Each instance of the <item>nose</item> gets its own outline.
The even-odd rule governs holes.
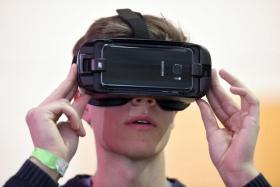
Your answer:
[[[133,101],[131,101],[134,106],[145,105],[151,106],[155,106],[156,102],[156,100],[152,97],[136,97],[131,100]]]

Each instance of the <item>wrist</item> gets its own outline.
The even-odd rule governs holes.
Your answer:
[[[63,176],[68,166],[68,162],[64,160],[64,159],[49,151],[38,147],[35,147],[35,148],[32,153],[30,160],[44,171],[51,176],[51,178],[55,180],[56,181],[62,176]]]
[[[53,180],[57,182],[61,176],[60,175],[58,172],[49,168],[40,162],[40,161],[33,157],[30,157],[29,160],[37,166],[43,171],[50,176]]]
[[[239,187],[244,186],[260,174],[255,167],[256,166],[250,165],[247,166],[242,168],[243,169],[231,171],[227,170],[223,170],[219,171],[221,177],[224,183],[227,187]]]

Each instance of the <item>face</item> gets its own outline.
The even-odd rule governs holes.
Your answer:
[[[162,151],[168,141],[173,124],[173,122],[176,112],[174,111],[167,111],[159,107],[155,99],[151,97],[135,97],[127,103],[121,106],[99,107],[88,105],[86,115],[94,130],[97,147],[105,150],[105,151],[123,155],[135,159],[142,159],[151,157]]]

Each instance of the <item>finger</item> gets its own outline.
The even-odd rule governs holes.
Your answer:
[[[221,70],[220,73],[221,77],[226,81],[232,86],[230,89],[231,92],[236,95],[239,95],[241,99],[241,109],[247,109],[250,115],[257,116],[259,115],[259,104],[258,100],[249,90],[244,84],[232,75],[225,70]]]
[[[221,111],[218,113],[216,113],[217,117],[223,121],[225,120],[225,115],[229,116],[233,114],[239,110],[238,108],[233,101],[226,93],[225,91],[220,84],[218,78],[217,73],[215,69],[213,69],[212,72],[212,79],[211,84],[212,82],[211,88],[212,92],[210,94],[212,99],[210,104],[214,104],[210,106],[212,106],[214,111]],[[224,114],[225,112],[226,114],[226,115]]]
[[[207,138],[209,141],[210,136],[216,131],[220,128],[219,127],[216,120],[215,115],[212,111],[208,103],[202,99],[200,99],[196,101],[199,107],[202,119],[205,127]]]
[[[77,92],[78,88],[78,83],[76,82],[73,86],[72,88],[65,98],[70,101],[72,100]]]
[[[68,123],[61,123],[58,127],[60,133],[62,137],[64,143],[67,148],[68,151],[69,149],[68,158],[64,158],[68,161],[70,161],[70,160],[75,153],[77,149],[79,140],[79,136],[76,131],[72,131],[74,130],[68,125]]]
[[[75,99],[72,105],[77,113],[80,119],[82,118],[85,108],[92,96],[86,95],[87,94],[83,94],[81,95]],[[86,136],[86,132],[82,123],[80,127],[84,136],[85,134]]]
[[[89,101],[92,97],[92,96],[85,94],[83,94],[79,92],[79,96],[75,98],[75,99],[72,104],[80,118],[81,118],[85,109],[85,108]]]
[[[231,87],[230,90],[233,94],[238,95],[240,96],[241,100],[241,108],[249,107],[249,111],[248,111],[250,115],[254,116],[258,116],[259,114],[259,102],[257,98],[251,93],[250,92],[249,90],[245,88],[235,87]]]
[[[230,90],[233,94],[245,97],[247,102],[254,105],[258,104],[258,100],[257,99],[249,90],[245,88],[235,87],[231,87]]]
[[[85,131],[82,125],[82,122],[79,115],[75,109],[72,106],[69,101],[65,99],[61,99],[61,100],[51,103],[50,103],[47,105],[45,105],[45,110],[50,111],[47,113],[51,116],[47,117],[55,122],[58,120],[58,116],[62,115],[60,114],[65,114],[68,119],[68,123],[73,130],[77,131],[77,132],[80,136],[84,136],[85,135]]]
[[[221,122],[222,122],[226,121],[229,117],[229,115],[224,110],[219,101],[216,97],[213,91],[211,90],[209,90],[206,96],[209,103],[215,114]]]
[[[238,87],[242,87],[245,88],[245,86],[240,82],[242,81],[240,81],[235,77],[231,74],[225,70],[223,69],[221,69],[219,73],[222,78],[232,86]]]
[[[66,79],[62,82],[60,84],[50,95],[39,105],[43,105],[45,104],[53,101],[59,99],[69,97],[66,99],[70,99],[69,94],[70,93],[76,92],[72,90],[75,89],[77,89],[77,79],[76,81],[77,73],[77,66],[76,64],[72,64],[70,71]],[[71,97],[71,94],[70,95]]]

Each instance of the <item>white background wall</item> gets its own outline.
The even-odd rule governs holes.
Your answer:
[[[207,47],[211,53],[214,67],[227,69],[240,78],[263,100],[278,96],[280,89],[279,77],[280,41],[280,27],[279,23],[280,13],[280,1],[274,0],[236,0],[232,1],[216,0],[198,0],[194,1],[188,0],[175,0],[171,1],[163,0],[140,0],[136,1],[122,0],[114,1],[104,0],[100,1],[94,0],[44,0],[0,0],[0,50],[1,120],[0,141],[1,151],[0,162],[1,166],[0,177],[1,186],[20,166],[30,154],[33,147],[25,121],[25,115],[28,109],[37,105],[50,93],[67,74],[72,59],[71,54],[72,47],[78,38],[82,35],[93,21],[100,17],[114,15],[117,8],[129,8],[144,14],[163,15],[182,27],[184,31],[190,35],[192,42],[201,44]],[[81,171],[95,171],[91,167],[95,165],[94,161],[87,165],[82,165],[80,170],[70,169],[69,176]],[[88,153],[82,153],[81,158],[86,159],[95,154],[92,147]],[[82,141],[92,142],[90,138]]]

